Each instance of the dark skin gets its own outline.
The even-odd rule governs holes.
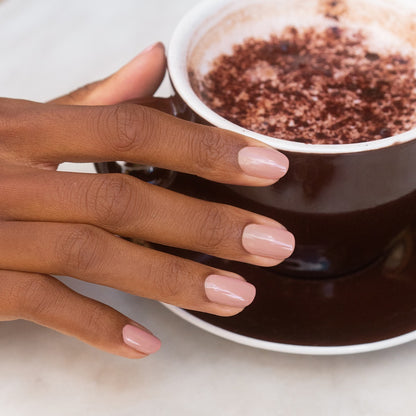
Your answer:
[[[249,176],[238,164],[238,152],[245,147],[268,147],[252,139],[219,129],[192,124],[138,105],[118,103],[132,98],[150,96],[157,88],[165,72],[164,48],[159,44],[112,76],[45,104],[13,99],[0,99],[0,290],[0,320],[27,319],[76,337],[100,349],[129,358],[140,358],[146,355],[125,344],[121,334],[125,324],[140,325],[106,305],[76,293],[54,278],[50,274],[65,275],[187,308],[230,317],[244,308],[219,304],[209,300],[204,290],[204,280],[210,273],[243,280],[240,276],[130,243],[118,236],[132,237],[157,243],[189,249],[226,258],[263,266],[273,266],[284,260],[250,254],[241,243],[243,230],[249,223],[281,227],[276,221],[235,207],[201,201],[144,183],[126,175],[95,175],[55,171],[61,162],[91,162],[122,160],[152,165],[197,175],[218,182],[252,186],[267,186],[278,180]]]

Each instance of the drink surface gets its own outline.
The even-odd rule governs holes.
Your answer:
[[[416,126],[416,91],[415,62],[412,56],[398,51],[373,48],[362,29],[344,27],[336,25],[320,29],[314,27],[299,29],[287,27],[279,34],[266,39],[250,38],[234,46],[232,54],[219,56],[214,62],[210,71],[198,80],[190,73],[193,88],[204,102],[218,114],[236,124],[256,132],[281,139],[316,144],[341,144],[363,142],[385,138],[408,131]]]

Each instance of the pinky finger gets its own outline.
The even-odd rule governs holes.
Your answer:
[[[110,353],[129,358],[142,358],[157,351],[160,347],[160,340],[144,327],[136,323],[109,306],[79,294],[75,292],[50,275],[0,270],[0,286],[2,294],[0,296],[0,315],[4,315],[29,320],[67,335],[75,337],[88,344]]]

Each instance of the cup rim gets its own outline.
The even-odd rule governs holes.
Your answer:
[[[171,81],[174,88],[192,111],[214,126],[232,131],[255,139],[280,150],[299,153],[334,154],[355,153],[386,148],[392,146],[404,144],[416,139],[416,128],[391,137],[366,142],[343,144],[309,144],[281,139],[268,136],[252,131],[231,122],[214,112],[199,98],[192,88],[189,80],[187,68],[187,59],[188,49],[194,30],[201,27],[201,24],[216,12],[233,3],[239,3],[239,0],[205,0],[195,6],[183,16],[173,33],[169,46],[167,55],[168,69]]]

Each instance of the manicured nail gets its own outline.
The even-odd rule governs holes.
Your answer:
[[[259,256],[282,260],[290,256],[294,250],[295,242],[294,235],[283,228],[252,224],[246,226],[243,233],[242,242],[245,249],[250,253]]]
[[[161,346],[161,342],[158,338],[143,330],[135,326],[131,325],[124,325],[122,332],[124,342],[129,346],[138,351],[145,354],[150,354],[154,353],[159,350]]]
[[[254,147],[243,147],[238,154],[238,162],[242,170],[248,175],[260,178],[270,179],[274,179],[276,180],[284,176],[288,169],[289,163],[288,158],[278,151],[270,148]]]
[[[254,286],[246,281],[231,277],[228,277],[220,275],[209,275],[205,281],[205,289],[206,295],[211,302],[223,305],[235,307],[244,307],[252,303],[255,296],[256,290]]]

